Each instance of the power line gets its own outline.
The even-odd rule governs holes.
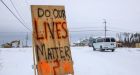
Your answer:
[[[104,28],[102,27],[73,27],[69,29],[81,29],[92,28]]]
[[[129,31],[134,32],[140,32],[140,31],[136,31],[129,29],[121,28],[117,27],[113,27],[109,26],[109,28],[113,29],[117,30],[115,29],[124,30],[124,32],[128,31],[131,32]]]
[[[112,29],[109,29],[109,31],[115,32],[124,33],[125,31],[116,30]]]
[[[32,31],[27,27],[26,26],[14,13],[3,1],[4,0],[0,0],[4,5],[13,15],[24,27],[30,31]]]
[[[0,32],[1,33],[28,33],[26,32]],[[27,32],[30,33],[32,32]]]
[[[103,30],[78,30],[76,31],[69,31],[72,32],[85,32],[96,31],[105,31]],[[108,31],[110,30],[105,30]]]
[[[10,0],[11,3],[17,13],[21,20],[25,23],[25,22],[19,13],[14,4],[12,0]]]

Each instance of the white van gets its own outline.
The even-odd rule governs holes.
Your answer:
[[[93,50],[99,49],[100,51],[111,50],[113,53],[115,51],[116,45],[115,38],[111,37],[101,38],[100,36],[98,39],[97,37],[94,41],[93,39]]]

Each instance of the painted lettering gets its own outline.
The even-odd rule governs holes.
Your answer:
[[[36,35],[36,39],[43,39],[43,36],[39,36],[39,35],[38,31],[39,33],[38,28],[37,22],[38,23],[36,20],[37,19],[34,19],[34,24]]]
[[[44,16],[44,13],[42,8],[38,8],[38,17],[40,17]]]

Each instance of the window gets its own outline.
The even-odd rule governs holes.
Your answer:
[[[96,43],[96,39],[93,39],[93,43]]]
[[[103,42],[103,39],[97,39],[97,42]]]
[[[105,42],[110,42],[110,38],[105,38]]]
[[[115,42],[115,39],[113,38],[111,38],[111,42]]]

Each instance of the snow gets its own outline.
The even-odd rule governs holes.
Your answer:
[[[115,52],[113,52],[105,51],[107,52],[92,51],[92,48],[88,48],[84,47],[83,48],[79,47],[80,48],[72,48],[73,57],[74,59],[74,63],[75,75],[88,75],[86,74],[91,75],[140,75],[140,70],[139,72],[140,67],[139,62],[140,64],[140,51],[137,50],[140,50],[140,49],[136,50],[138,49],[130,49],[128,48],[118,49],[117,48]]]
[[[140,48],[117,48],[115,52],[108,51],[104,52],[97,51],[93,51],[91,47],[71,47],[73,62],[74,60],[74,74],[77,75],[140,75]],[[0,75],[34,75],[34,70],[32,69],[33,61],[32,52],[32,48],[0,48]]]
[[[0,61],[1,65],[0,70],[0,75],[34,75],[34,70],[32,68],[33,61],[32,54],[32,49],[30,48],[13,48],[9,49],[11,48],[7,49],[9,48],[5,49],[4,48],[2,49],[1,47],[0,52]]]

